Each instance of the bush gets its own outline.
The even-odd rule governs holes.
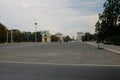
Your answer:
[[[105,43],[107,44],[111,44],[120,45],[120,36],[112,36],[114,37],[109,37],[105,39]]]
[[[107,37],[104,42],[106,44],[112,44],[112,38],[111,37]]]
[[[112,37],[112,43],[116,45],[120,45],[120,36],[116,36]]]

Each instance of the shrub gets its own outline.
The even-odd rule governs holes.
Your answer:
[[[112,36],[114,37],[109,37],[105,39],[105,43],[107,44],[111,44],[120,45],[120,36]]]

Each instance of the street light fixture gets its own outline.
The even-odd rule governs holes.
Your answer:
[[[37,42],[37,23],[34,23],[35,27],[35,42]]]

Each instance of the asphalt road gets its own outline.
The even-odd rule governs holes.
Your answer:
[[[120,78],[120,55],[115,54],[111,52],[107,51],[103,49],[97,49],[97,48],[84,43],[41,43],[35,44],[31,43],[33,44],[19,44],[13,45],[15,44],[9,45],[0,45],[0,80],[119,80]]]
[[[87,44],[83,43],[41,43],[35,44],[31,43],[33,44],[20,44],[12,45],[0,46],[0,61],[10,61],[27,62],[32,62],[49,63],[57,63],[74,64],[93,64],[110,65],[120,65],[120,55],[118,55],[108,51],[100,49],[97,49],[97,48]]]
[[[56,64],[40,64],[24,63],[6,63],[0,62],[0,80],[119,80],[120,78],[120,66],[103,66],[87,65],[68,65],[60,64],[62,65]]]

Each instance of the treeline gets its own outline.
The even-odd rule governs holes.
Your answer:
[[[35,32],[24,32],[26,31],[22,32],[20,30],[16,29],[9,30],[5,27],[7,26],[4,26],[1,22],[0,24],[0,43],[4,43],[8,42],[6,43],[17,42],[15,43],[22,42],[35,42]],[[60,42],[59,38],[55,35],[51,35],[51,42]],[[37,32],[36,35],[37,33],[37,42],[42,42],[42,36],[41,32]],[[62,39],[66,42],[73,40],[68,36],[66,36]]]
[[[87,33],[86,32],[84,36],[82,36],[82,41],[96,41],[97,39],[97,35],[96,34],[92,34],[88,32]]]
[[[8,31],[6,27],[2,24],[0,22],[0,43],[4,43],[7,39],[6,40],[7,31]]]
[[[105,42],[106,43],[112,44],[116,44],[120,45],[120,0],[106,0],[106,2],[104,4],[104,9],[103,13],[100,13],[99,15],[99,19],[96,24],[95,27],[96,25],[96,32],[98,40],[98,41],[102,41],[101,40]]]
[[[1,23],[0,24],[0,43],[10,42],[9,43],[12,41],[13,42],[35,42],[35,32],[31,33],[33,32],[22,32],[19,30],[15,29],[9,30]],[[41,42],[42,40],[42,36],[40,32],[37,32],[37,42]]]
[[[56,35],[55,35],[51,35],[51,42],[63,42],[61,41],[60,40]],[[63,37],[63,41],[65,42],[68,42],[74,40],[69,37],[71,36],[66,35],[68,36]]]

